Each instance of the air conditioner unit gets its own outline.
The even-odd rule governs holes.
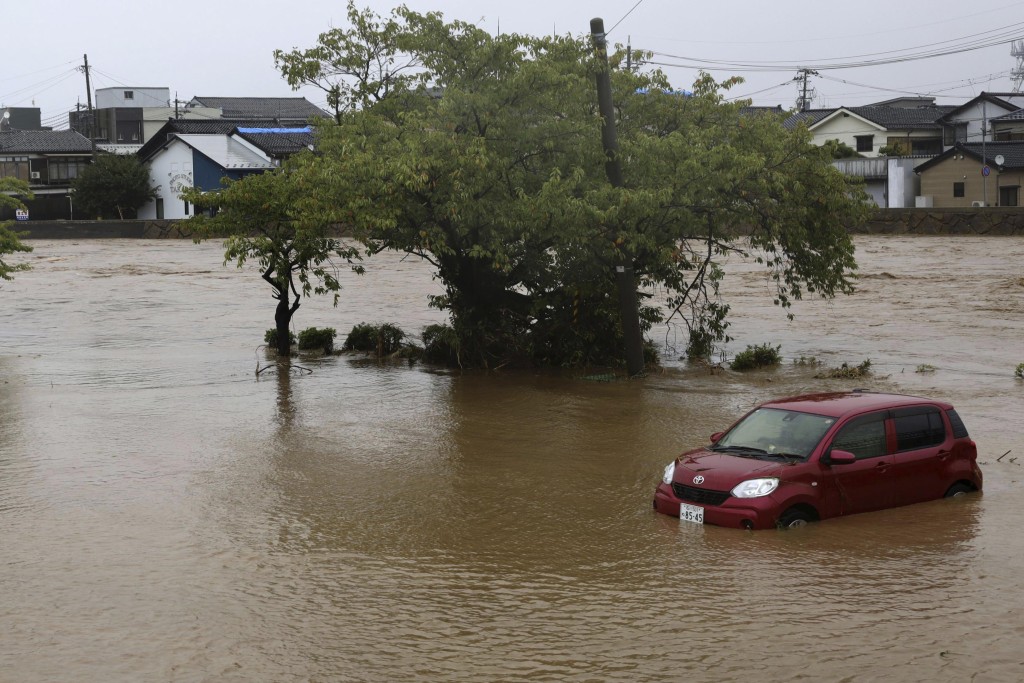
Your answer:
[[[982,201],[972,201],[971,206],[974,207],[984,207],[985,203]]]
[[[41,176],[40,172],[36,171],[32,171],[31,173],[30,171],[30,179],[34,180],[38,180]]]

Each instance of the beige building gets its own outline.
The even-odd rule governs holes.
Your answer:
[[[1024,176],[1024,141],[1018,142],[958,143],[951,149],[921,165],[916,169],[920,179],[920,194],[918,206],[932,206],[938,208],[947,208],[981,206],[1020,206],[1020,190]]]

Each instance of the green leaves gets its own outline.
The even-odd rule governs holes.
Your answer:
[[[757,259],[775,286],[774,298],[785,308],[808,291],[825,297],[850,290],[854,258],[847,227],[866,215],[859,189],[830,166],[827,154],[809,144],[806,131],[786,131],[777,116],[747,114],[743,102],[727,102],[723,94],[735,81],[718,82],[703,74],[684,95],[660,71],[623,70],[619,54],[610,56],[625,187],[613,188],[606,180],[595,84],[596,65],[589,42],[581,38],[490,35],[473,25],[400,8],[383,18],[349,5],[350,27],[322,34],[316,48],[274,55],[292,85],[317,81],[337,98],[336,121],[319,130],[317,154],[297,159],[292,172],[303,190],[291,199],[290,222],[342,223],[373,252],[389,248],[429,259],[446,289],[433,303],[450,312],[462,363],[491,366],[519,358],[552,364],[615,363],[621,354],[612,266],[632,260],[641,285],[666,299],[646,302],[642,310],[644,329],[665,318],[682,317],[696,349],[706,350],[727,339],[728,305],[719,300],[720,260],[728,254]]]
[[[13,177],[0,177],[0,208],[21,209],[26,208],[19,196],[31,199],[33,195],[27,182]],[[12,230],[13,221],[0,222],[0,256],[17,252],[31,252],[32,248],[19,240],[24,235]],[[0,258],[0,279],[9,280],[13,279],[10,273],[27,270],[31,267],[27,263],[10,264]]]
[[[148,167],[133,155],[99,154],[72,182],[76,207],[89,217],[120,218],[133,217],[138,209],[156,196],[156,189],[152,184]]]

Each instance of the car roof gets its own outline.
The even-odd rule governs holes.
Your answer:
[[[844,392],[817,393],[778,399],[764,403],[761,407],[772,407],[833,417],[841,417],[851,414],[902,406],[929,404],[937,406],[945,410],[951,409],[952,405],[942,401],[907,395],[852,390]]]

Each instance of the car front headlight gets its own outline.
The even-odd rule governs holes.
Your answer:
[[[663,477],[663,483],[667,484],[671,484],[673,480],[674,472],[676,463],[673,461],[666,466],[664,470]]]
[[[762,497],[770,494],[778,488],[779,478],[759,478],[745,481],[736,486],[730,493],[737,498],[751,498]]]

